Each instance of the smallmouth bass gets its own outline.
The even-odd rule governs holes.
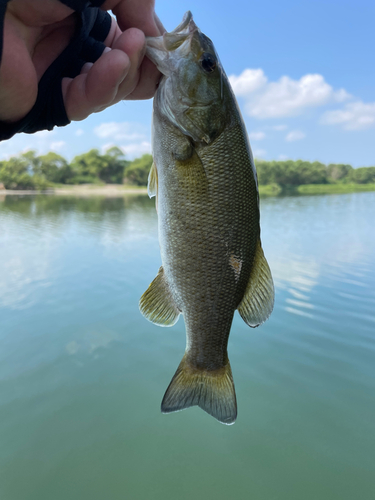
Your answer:
[[[261,247],[259,217],[259,201],[256,171],[246,130],[234,95],[211,40],[202,33],[193,21],[191,13],[187,11],[182,22],[175,30],[160,37],[148,37],[146,54],[157,66],[163,75],[154,99],[152,148],[154,162],[150,172],[148,190],[150,197],[156,196],[162,265],[156,277],[140,299],[140,311],[149,321],[162,326],[173,326],[182,312],[185,321],[187,340],[185,354],[163,398],[161,408],[163,413],[173,412],[197,405],[222,423],[233,424],[237,416],[237,403],[227,347],[233,317],[236,308],[248,326],[256,327],[265,321],[273,311],[274,289],[271,273]]]

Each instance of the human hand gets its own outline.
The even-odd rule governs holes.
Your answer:
[[[103,4],[102,9],[112,9],[118,20],[118,24],[113,19],[110,31],[104,43],[108,47],[99,59],[94,63],[85,63],[80,74],[74,78],[63,78],[62,90],[66,112],[69,120],[82,120],[92,113],[97,112],[123,99],[144,99],[152,97],[155,91],[160,74],[154,65],[145,56],[145,35],[156,36],[165,31],[154,13],[154,0],[108,0]],[[8,5],[4,23],[4,38],[2,60],[0,68],[0,120],[14,122],[24,117],[34,105],[38,91],[38,83],[46,70],[65,48],[75,32],[76,20],[76,13],[58,0],[13,0]]]

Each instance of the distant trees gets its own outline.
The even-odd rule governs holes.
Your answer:
[[[329,164],[327,168],[327,173],[329,178],[330,178],[334,181],[338,181],[342,179],[347,176],[353,168],[351,165],[345,164]]]
[[[300,160],[296,161],[289,160],[287,161],[270,161],[272,162],[261,161],[257,162],[257,168],[259,184],[263,185],[276,184],[283,187],[292,186],[296,186],[306,184],[324,184],[328,182],[328,175],[327,168],[324,164],[317,162],[312,163]]]
[[[148,176],[153,160],[152,155],[148,154],[144,154],[141,158],[136,159],[132,162],[125,168],[124,179],[125,183],[130,184],[136,185],[143,186],[147,185]]]
[[[69,183],[77,184],[101,182],[108,183],[122,183],[124,174],[124,169],[130,162],[126,161],[124,154],[118,147],[112,147],[106,151],[104,155],[101,155],[97,149],[93,149],[88,152],[78,156],[74,157],[70,165],[73,175]]]
[[[149,172],[153,161],[151,154],[145,154],[131,162],[125,159],[125,155],[119,147],[112,147],[102,154],[96,148],[75,157],[70,163],[61,155],[51,152],[41,156],[37,156],[35,151],[30,151],[0,162],[0,182],[8,189],[42,189],[56,184],[111,183],[117,184],[124,183],[131,185],[146,186]],[[292,191],[299,185],[358,183],[362,184],[375,183],[375,167],[365,167],[354,169],[349,164],[331,164],[327,166],[319,162],[296,161],[289,160],[285,161],[256,161],[259,185],[268,186],[275,192],[285,192]]]
[[[37,167],[37,161],[34,152],[29,152],[22,154],[18,157],[13,157],[6,161],[0,162],[0,181],[6,189],[43,189],[48,186],[47,180],[42,176],[40,174]]]
[[[38,171],[40,175],[45,177],[48,182],[55,183],[59,183],[63,184],[68,183],[73,176],[73,172],[71,167],[65,158],[59,155],[54,152],[50,152],[45,155],[38,157]]]
[[[364,167],[355,169],[351,166],[347,164],[330,164],[327,166],[319,162],[310,162],[299,160],[296,161],[289,160],[285,161],[260,161],[256,162],[257,166],[258,180],[260,185],[277,185],[283,190],[292,189],[297,186],[315,184],[354,183],[375,183],[375,167]]]
[[[351,182],[363,184],[371,183],[375,183],[375,167],[361,167],[356,169],[352,169],[349,174],[349,178]]]
[[[75,156],[70,164],[63,156],[53,152],[38,157],[34,151],[29,151],[6,161],[0,162],[0,182],[4,184],[6,189],[42,189],[54,184],[112,183],[122,183],[125,169],[130,163],[120,148],[112,147],[101,155],[97,149],[93,149],[81,155]]]

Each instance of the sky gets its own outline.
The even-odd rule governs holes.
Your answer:
[[[191,10],[197,25],[213,41],[222,64],[232,84],[244,118],[255,158],[267,160],[301,159],[326,163],[349,163],[355,167],[375,165],[375,2],[371,0],[317,0],[311,1],[297,0],[269,1],[233,0],[229,2],[218,0],[156,0],[156,11],[168,31],[172,30],[179,24],[185,11]],[[0,160],[30,149],[42,154],[52,150],[70,159],[95,147],[104,152],[111,145],[120,146],[129,160],[151,151],[151,125],[152,101],[123,101],[100,113],[92,115],[82,122],[72,122],[69,126],[30,135],[21,134],[0,143]]]

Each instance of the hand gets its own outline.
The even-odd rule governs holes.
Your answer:
[[[108,10],[112,9],[117,18],[117,22],[113,19],[110,31],[104,43],[108,48],[95,63],[86,63],[77,78],[63,78],[62,89],[66,112],[70,120],[82,120],[94,112],[98,112],[123,99],[150,99],[154,94],[160,74],[154,65],[145,57],[145,35],[158,37],[164,30],[154,11],[154,0],[107,0],[101,8]],[[38,83],[45,71],[66,47],[75,32],[76,13],[68,7],[56,0],[12,0],[8,5],[4,23],[4,35],[2,59],[0,69],[0,120],[14,122],[24,117],[34,105],[38,90]]]

